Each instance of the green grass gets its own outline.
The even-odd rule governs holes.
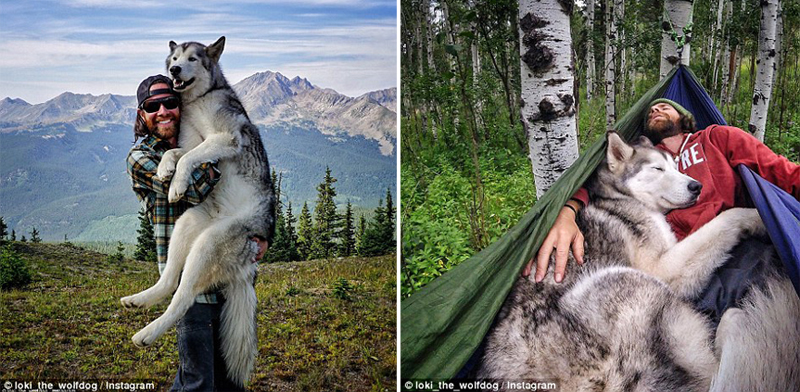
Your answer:
[[[147,310],[125,310],[119,303],[119,298],[147,288],[157,280],[157,266],[126,259],[118,263],[109,262],[107,255],[64,244],[33,244],[16,242],[13,247],[28,263],[34,281],[23,289],[0,292],[0,378],[23,380],[89,380],[154,381],[164,390],[171,384],[178,362],[174,328],[148,349],[135,348],[130,339],[132,335],[162,313],[166,303]],[[379,391],[395,389],[396,345],[395,256],[374,257],[260,265],[257,289],[259,301],[258,317],[259,353],[250,386],[254,390],[311,391]],[[339,298],[333,293],[343,280],[349,282],[348,300]]]

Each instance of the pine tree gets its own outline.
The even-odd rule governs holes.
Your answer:
[[[301,260],[305,260],[309,259],[312,240],[313,227],[310,213],[306,202],[305,201],[298,220],[297,239],[297,250]]]
[[[12,241],[16,241],[16,233],[14,229],[13,228],[11,232],[10,239]]]
[[[37,229],[34,227],[31,232],[31,242],[34,243],[39,243],[41,242],[41,238],[39,237],[39,233]]]
[[[318,193],[314,216],[314,235],[312,240],[310,253],[313,258],[327,258],[333,256],[335,251],[335,244],[334,239],[339,223],[340,218],[337,213],[334,199],[336,195],[336,191],[332,184],[337,181],[331,174],[331,170],[327,166],[325,177],[322,183],[317,186]]]
[[[387,244],[386,243],[386,226],[387,216],[386,209],[383,208],[383,199],[379,199],[379,205],[375,210],[375,215],[364,233],[359,250],[359,255],[364,256],[378,256],[386,253]]]
[[[25,236],[26,235],[22,235],[21,239],[19,240],[22,242],[27,242],[27,240]]]
[[[8,230],[7,232],[8,227],[6,223],[4,222],[4,218],[0,216],[0,240],[6,239],[8,235]]]
[[[351,203],[348,201],[345,214],[343,218],[343,226],[339,235],[340,239],[339,256],[346,257],[352,256],[355,252],[355,230]]]
[[[360,215],[359,223],[356,235],[356,252],[359,256],[363,254],[362,247],[363,249],[363,240],[365,235],[366,227],[366,219],[364,215]]]
[[[139,212],[139,217],[140,227],[137,231],[137,245],[133,256],[137,260],[149,262],[157,262],[156,249],[156,245],[154,231],[152,224],[147,216],[144,207]]]
[[[386,203],[385,211],[386,216],[382,230],[383,237],[385,245],[384,249],[386,254],[392,253],[396,251],[396,242],[395,219],[395,210],[392,199],[391,188],[387,186]]]
[[[286,230],[285,220],[280,207],[280,203],[278,203],[277,213],[276,216],[275,231],[272,242],[270,245],[269,252],[266,253],[264,257],[267,262],[289,261],[287,257],[288,244]]]
[[[287,206],[285,221],[285,230],[287,242],[287,261],[296,261],[301,259],[298,250],[298,237],[295,231],[296,218],[293,215],[291,202],[289,202]]]

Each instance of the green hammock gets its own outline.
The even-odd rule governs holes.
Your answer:
[[[401,377],[405,380],[447,380],[455,376],[482,342],[496,315],[524,266],[540,246],[563,205],[588,178],[605,155],[605,138],[599,139],[561,177],[521,220],[497,241],[435,280],[410,297],[403,300],[401,306]],[[650,102],[663,95],[679,67],[675,67],[664,79],[642,96],[639,100],[614,127],[628,141],[639,133]]]

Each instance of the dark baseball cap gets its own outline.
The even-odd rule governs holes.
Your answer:
[[[149,97],[161,94],[171,94],[179,97],[173,89],[173,84],[170,78],[160,74],[158,75],[150,76],[141,82],[137,90],[137,107],[141,107],[144,101],[148,99]],[[168,85],[169,89],[161,89],[150,91],[151,86],[158,83],[164,83]]]

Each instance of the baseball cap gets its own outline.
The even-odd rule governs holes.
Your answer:
[[[158,75],[154,75],[147,78],[141,82],[137,90],[137,107],[141,107],[144,101],[148,99],[149,97],[161,94],[171,94],[179,97],[173,89],[173,84],[170,78],[160,74]],[[150,91],[150,87],[157,83],[164,83],[168,85],[169,89],[161,89]]]

